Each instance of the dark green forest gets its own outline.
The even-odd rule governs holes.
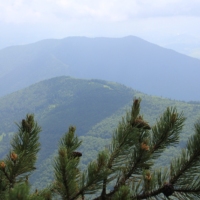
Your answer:
[[[38,155],[38,159],[36,164],[37,168],[30,178],[33,188],[39,187],[44,188],[53,178],[52,160],[56,154],[58,143],[61,137],[68,129],[71,125],[76,126],[76,132],[82,143],[78,150],[82,152],[83,155],[80,161],[81,169],[86,169],[87,164],[94,159],[98,152],[108,145],[115,129],[122,116],[124,116],[130,109],[133,99],[139,97],[142,99],[141,106],[141,116],[145,115],[145,119],[151,125],[155,124],[157,120],[167,107],[175,106],[179,112],[183,112],[186,118],[185,125],[180,135],[180,143],[175,147],[170,147],[166,149],[164,153],[156,162],[156,167],[169,165],[171,157],[177,155],[186,144],[188,137],[192,134],[194,122],[200,117],[200,102],[186,102],[152,96],[144,94],[120,84],[95,79],[91,80],[77,79],[69,77],[59,77],[40,82],[27,88],[0,98],[0,118],[1,122],[0,131],[0,157],[3,158],[7,153],[10,141],[16,131],[15,121],[17,124],[28,113],[34,113],[36,119],[42,127],[42,131],[40,135],[41,149]]]

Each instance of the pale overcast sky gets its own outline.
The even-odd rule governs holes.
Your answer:
[[[101,36],[108,37],[121,37],[129,35],[134,35],[155,43],[160,43],[167,39],[175,37],[179,35],[192,36],[200,39],[200,0],[116,0],[0,0],[0,48],[11,45],[28,43],[49,38],[62,38],[70,36],[80,36],[97,37]]]

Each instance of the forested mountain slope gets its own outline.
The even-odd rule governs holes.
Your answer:
[[[182,110],[187,118],[185,128],[181,136],[181,142],[178,147],[183,147],[187,138],[192,132],[193,123],[200,117],[200,105],[196,102],[195,104],[161,98],[153,96],[149,96],[116,83],[93,79],[89,80],[71,78],[62,76],[40,82],[22,90],[0,98],[0,119],[1,123],[0,130],[0,157],[4,156],[8,149],[10,139],[17,128],[14,122],[19,122],[28,113],[34,113],[39,125],[42,126],[42,132],[40,136],[42,147],[39,155],[38,164],[38,170],[33,177],[33,182],[38,185],[42,182],[44,186],[52,176],[51,170],[51,166],[53,155],[57,149],[58,141],[63,134],[67,131],[70,125],[75,125],[77,129],[76,133],[82,138],[83,144],[80,150],[83,154],[82,161],[82,168],[95,156],[97,151],[102,148],[108,143],[113,131],[116,127],[122,116],[124,116],[129,109],[132,102],[133,98],[142,97],[142,113],[145,119],[152,126],[162,113],[168,106],[176,106],[181,113]],[[177,149],[168,149],[166,154],[171,156],[176,153]],[[167,160],[166,157],[162,157],[160,162],[166,164]]]
[[[28,86],[39,81],[57,76],[66,75],[81,78],[92,78],[118,82],[148,94],[160,96],[180,100],[193,100],[199,101],[200,97],[199,88],[200,60],[178,53],[172,50],[163,48],[133,36],[121,38],[97,38],[75,37],[69,37],[64,39],[54,40],[45,40],[32,44],[21,46],[16,46],[10,47],[0,50],[0,96],[1,96]]]
[[[43,148],[48,145],[44,142],[53,142],[55,148],[56,142],[67,129],[69,125],[76,125],[78,135],[85,135],[93,126],[111,115],[130,101],[134,95],[134,91],[122,85],[98,80],[88,80],[76,79],[68,77],[58,77],[38,83],[20,91],[11,94],[1,98],[0,101],[0,119],[1,123],[0,130],[0,134],[12,132],[16,129],[14,122],[18,122],[21,118],[25,117],[26,113],[34,113],[37,119],[41,125],[43,130],[41,137],[42,142],[44,141]],[[46,140],[47,136],[49,140]]]

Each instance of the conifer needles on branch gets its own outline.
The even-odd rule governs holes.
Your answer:
[[[37,124],[34,119],[34,115],[26,115],[26,118],[21,121],[21,123],[17,124],[18,128],[18,132],[14,136],[11,142],[11,149],[6,158],[0,162],[0,167],[1,183],[0,190],[2,191],[1,195],[6,199],[8,194],[6,192],[12,190],[16,186],[18,188],[19,186],[15,184],[26,183],[28,186],[28,179],[31,173],[36,169],[35,165],[37,158],[37,154],[40,149],[39,137],[39,133],[41,129]],[[27,188],[22,186],[21,190],[30,190]],[[13,192],[8,195],[18,194]]]
[[[199,146],[200,142],[200,120],[195,125],[195,134],[190,137],[186,146],[181,152],[180,155],[172,160],[170,168],[164,167],[159,169],[155,169],[154,163],[163,153],[166,148],[177,145],[179,141],[179,136],[184,125],[185,118],[182,113],[178,113],[177,109],[173,107],[167,109],[154,126],[150,126],[140,113],[140,107],[141,99],[135,99],[130,112],[127,112],[126,117],[122,118],[113,134],[110,145],[98,153],[97,158],[89,163],[85,170],[80,169],[80,161],[82,153],[77,151],[81,144],[81,142],[75,134],[76,128],[70,125],[68,132],[60,139],[57,155],[54,160],[54,181],[49,187],[43,190],[37,190],[31,194],[28,178],[31,173],[35,168],[36,156],[40,148],[39,137],[40,128],[34,120],[34,115],[27,115],[18,126],[18,132],[14,137],[11,143],[12,147],[6,158],[0,162],[0,198],[6,199],[18,197],[23,192],[23,198],[32,200],[36,199],[47,200],[51,200],[58,197],[63,200],[89,199],[102,200],[111,200],[170,199],[171,197],[178,200],[189,199],[200,199],[200,150]]]

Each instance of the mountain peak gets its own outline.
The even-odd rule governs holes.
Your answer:
[[[128,36],[121,38],[105,38],[69,37],[62,39],[54,39],[44,40],[33,44],[11,47],[0,51],[0,96],[4,95],[23,88],[36,82],[58,76],[66,75],[80,78],[93,79],[105,79],[103,80],[118,82],[145,93],[174,99],[190,101],[196,101],[200,100],[199,88],[195,86],[200,85],[198,74],[200,74],[200,60],[178,53],[172,50],[163,48],[134,36]]]

